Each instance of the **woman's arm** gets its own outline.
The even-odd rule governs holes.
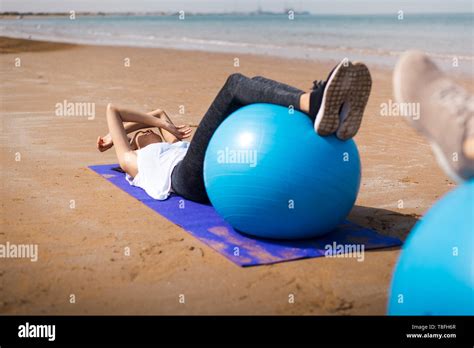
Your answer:
[[[124,127],[126,134],[128,134],[141,129],[151,127],[147,125],[142,123],[134,122],[124,122]],[[146,114],[154,117],[158,117],[164,113],[164,111],[160,109],[156,109],[156,110],[146,113]]]
[[[111,104],[108,104],[106,112],[106,117],[111,141],[114,145],[117,157],[121,168],[128,174],[134,178],[138,172],[137,161],[137,156],[130,146],[128,138],[124,128],[123,119],[118,109]],[[100,136],[97,144],[99,144]],[[155,117],[146,115],[153,118]]]
[[[110,131],[104,136],[99,136],[97,139],[97,147],[99,151],[103,152],[109,149],[113,146],[113,142],[112,137]],[[149,128],[150,126],[142,123],[136,122],[122,122],[125,133],[128,134],[141,129],[145,128]],[[159,116],[164,111],[160,109],[155,109],[157,110],[152,111],[146,114],[155,117]],[[107,106],[107,110],[112,107],[118,109],[110,104]]]
[[[107,107],[115,110],[124,124],[124,130],[126,126],[130,132],[134,130],[151,127],[155,127],[164,128],[168,126],[163,120],[154,116],[154,113],[146,113],[110,105]]]
[[[130,130],[131,133],[134,130],[151,127],[157,127],[166,130],[177,137],[179,139],[187,138],[191,132],[191,129],[187,126],[183,125],[177,126],[151,114],[156,112],[149,113],[145,113],[138,111],[134,111],[127,109],[123,108],[119,108],[109,104],[108,108],[113,108],[119,115],[122,121],[126,124],[126,129],[124,125],[124,131]],[[158,109],[157,116],[164,111]]]
[[[117,113],[122,121],[125,134],[127,134],[144,128],[157,127],[161,128],[172,134],[174,136],[179,140],[190,137],[191,129],[187,126],[176,126],[172,123],[163,120],[160,116],[167,114],[160,108],[148,113],[144,113],[137,111],[133,111],[116,107],[109,103],[106,110],[113,109]],[[102,152],[107,150],[113,146],[113,140],[110,132],[103,137],[99,136],[97,139],[97,149]]]
[[[114,145],[118,160],[121,167],[124,171],[133,177],[137,174],[138,170],[137,165],[137,156],[130,145],[125,128],[124,123],[129,122],[134,123],[127,125],[129,129],[140,127],[157,127],[165,129],[180,139],[187,137],[191,131],[189,127],[181,126],[177,127],[170,123],[154,116],[137,111],[133,111],[116,107],[108,103],[106,115],[111,141]],[[98,144],[102,141],[99,136]]]

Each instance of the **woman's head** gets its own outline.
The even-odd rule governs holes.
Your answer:
[[[161,142],[163,141],[160,135],[157,134],[150,129],[145,130],[136,132],[132,139],[130,144],[133,150],[137,150],[145,147],[151,144]]]

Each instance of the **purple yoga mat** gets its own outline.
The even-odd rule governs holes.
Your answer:
[[[175,195],[164,201],[155,200],[148,196],[144,190],[130,185],[125,179],[124,174],[111,170],[118,165],[98,165],[89,167],[94,171],[153,210],[184,229],[198,239],[220,253],[239,266],[250,266],[268,264],[298,259],[325,256],[327,245],[336,246],[335,253],[342,249],[347,250],[351,245],[359,246],[363,245],[365,250],[397,246],[401,245],[401,241],[395,238],[383,236],[372,230],[354,224],[347,221],[339,226],[332,232],[320,238],[294,241],[280,241],[256,238],[244,235],[236,231],[220,217],[212,206],[196,203]]]

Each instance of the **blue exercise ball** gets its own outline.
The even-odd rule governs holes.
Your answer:
[[[209,198],[218,213],[237,230],[257,237],[281,239],[296,239],[320,236],[329,232],[344,220],[354,205],[360,184],[360,161],[357,147],[352,140],[344,141],[338,140],[335,136],[321,137],[315,133],[313,123],[308,116],[298,111],[280,106],[268,104],[252,104],[239,109],[229,116],[219,127],[211,139],[206,152],[204,166],[204,181]]]
[[[463,184],[446,195],[434,205],[416,225],[408,237],[404,245],[393,276],[388,309],[389,315],[474,315],[474,180]]]

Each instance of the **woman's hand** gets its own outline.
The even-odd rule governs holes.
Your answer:
[[[103,137],[99,136],[97,140],[97,149],[101,152],[103,152],[109,149],[113,146],[112,138],[109,133]]]
[[[163,129],[170,133],[180,141],[187,138],[191,137],[191,128],[187,125],[180,125],[176,126],[171,120],[165,111],[160,109],[157,109],[151,113],[157,114],[154,116],[157,117],[159,121],[158,127]]]
[[[165,128],[168,131],[180,140],[182,140],[190,137],[191,135],[191,131],[192,131],[190,127],[186,125],[180,125],[176,126],[168,122],[166,122],[167,124]]]

